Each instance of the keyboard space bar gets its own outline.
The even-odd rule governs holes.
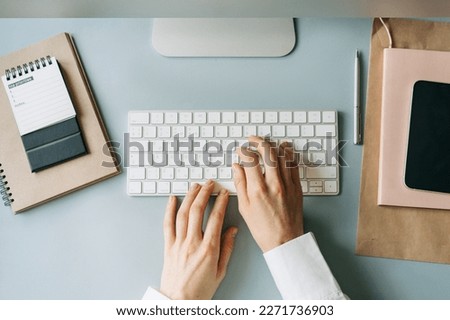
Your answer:
[[[310,179],[335,179],[337,176],[337,168],[335,167],[307,167],[306,170],[306,177]]]
[[[236,191],[235,186],[233,181],[217,181],[216,179],[213,193],[213,194],[217,194],[221,191],[220,190],[224,188],[228,190],[230,194],[236,194]],[[202,185],[206,182],[197,182],[201,185]]]

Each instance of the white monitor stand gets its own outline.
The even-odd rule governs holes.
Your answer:
[[[278,57],[288,55],[293,49],[296,42],[294,23],[293,18],[156,18],[153,23],[152,43],[155,50],[163,56],[174,57]]]

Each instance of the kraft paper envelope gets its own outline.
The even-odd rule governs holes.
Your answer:
[[[442,263],[450,263],[450,210],[426,209],[385,206],[378,206],[377,201],[380,141],[380,130],[383,66],[383,49],[389,47],[389,41],[387,33],[379,19],[374,19],[372,33],[365,124],[359,211],[356,250],[356,254],[371,256]],[[391,33],[393,42],[393,48],[405,48],[444,51],[450,51],[450,23],[394,18],[396,19],[384,19]]]

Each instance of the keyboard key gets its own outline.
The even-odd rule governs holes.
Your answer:
[[[242,126],[230,126],[229,135],[231,137],[237,138],[238,137],[242,137]]]
[[[144,138],[156,138],[157,134],[157,131],[156,126],[145,126],[143,129],[143,134]]]
[[[159,178],[159,168],[153,167],[149,167],[151,168],[147,168],[147,179],[154,180],[158,180]]]
[[[222,123],[230,124],[235,123],[235,113],[233,112],[223,112],[222,115]]]
[[[168,180],[170,180],[174,179],[174,168],[170,167],[169,168],[165,167],[166,168],[161,168],[161,179]]]
[[[138,112],[134,113],[130,113],[130,123],[133,124],[148,124],[150,119],[149,114],[148,112]]]
[[[143,193],[148,194],[155,194],[156,192],[156,182],[152,181],[148,182],[148,181],[144,182],[143,183]]]
[[[264,116],[263,112],[251,112],[251,123],[256,124],[263,123],[264,121]]]
[[[314,135],[314,126],[312,125],[302,125],[301,128],[301,136],[304,137],[313,137]]]
[[[299,151],[306,151],[307,149],[307,140],[305,139],[294,139],[294,150]]]
[[[291,125],[286,127],[287,135],[287,137],[300,137],[300,127],[295,125]]]
[[[250,122],[250,119],[249,112],[237,112],[236,114],[237,120],[236,118],[236,122],[242,124],[246,124]]]
[[[192,122],[192,113],[190,112],[180,112],[179,116],[179,120],[180,124],[191,124]]]
[[[325,189],[324,189],[326,193],[336,193],[337,191],[337,182],[334,180],[330,180],[332,181],[325,181]]]
[[[208,138],[210,138],[214,137],[214,128],[211,126],[202,126],[201,129],[201,137]]]
[[[164,114],[159,112],[155,113],[152,113],[150,119],[151,123],[154,124],[163,124],[164,122]]]
[[[185,127],[183,126],[173,126],[172,129],[172,135],[173,137],[177,137],[181,138],[185,137]]]
[[[332,181],[325,181],[325,184],[324,189],[325,193],[336,193],[337,191],[337,182],[334,180],[330,180]]]
[[[130,153],[129,156],[129,165],[132,166],[138,166],[142,164],[144,163],[141,163],[142,157],[140,155],[143,153]]]
[[[166,147],[166,145],[163,140],[156,140],[151,142],[151,150],[154,152],[161,152],[165,151]]]
[[[326,111],[322,113],[322,119],[323,123],[336,123],[335,112],[330,111]]]
[[[204,170],[205,179],[217,179],[217,168],[209,167],[205,167]]]
[[[172,192],[178,194],[183,194],[187,193],[189,186],[188,182],[186,181],[182,182],[178,181],[172,183]]]
[[[320,123],[321,121],[321,112],[317,111],[312,111],[308,112],[308,122],[311,123]]]
[[[315,153],[310,153],[309,160],[313,165],[325,165],[326,163],[326,157],[324,152],[313,152]]]
[[[271,134],[271,128],[272,127],[268,126],[262,125],[264,126],[258,126],[258,135],[262,137],[266,136],[270,136]]]
[[[129,133],[131,138],[141,138],[142,136],[142,127],[140,126],[132,126],[130,127],[130,131]]]
[[[307,167],[306,170],[306,178],[315,179],[327,179],[336,178],[337,176],[337,168],[335,167]]]
[[[166,119],[165,123],[168,124],[177,124],[178,122],[178,114],[175,112],[169,112],[165,114]]]
[[[312,180],[309,182],[309,186],[312,187],[322,187],[323,185],[323,181],[321,180]]]
[[[297,123],[306,123],[306,112],[302,111],[297,111],[295,112],[294,113],[294,122]]]
[[[316,128],[316,136],[321,137],[325,137],[330,136],[334,137],[336,135],[335,126],[333,125],[317,125]]]
[[[209,112],[208,115],[208,122],[212,124],[219,124],[221,121],[220,112]]]
[[[265,115],[265,122],[270,124],[277,123],[278,121],[278,113],[276,112],[266,112]]]
[[[190,174],[190,178],[193,179],[203,179],[203,169],[199,167],[191,167],[190,169],[189,167]]]
[[[171,182],[157,182],[157,192],[161,194],[169,194],[171,192],[170,183]]]
[[[272,136],[275,137],[285,137],[286,133],[286,129],[285,126],[279,125],[274,125],[272,128]]]
[[[207,119],[206,112],[194,112],[194,123],[197,124],[205,124],[207,123]]]
[[[128,184],[128,190],[129,194],[140,194],[142,193],[142,189],[141,182],[137,181],[129,181]]]
[[[162,166],[166,166],[167,164],[167,154],[165,153],[153,153],[152,156],[152,164],[155,166],[161,167]]]
[[[292,112],[280,112],[280,123],[292,123]]]
[[[176,168],[175,169],[175,175],[176,179],[188,179],[188,168],[184,167],[178,167]]]
[[[207,142],[207,141],[203,139],[197,139],[193,142],[194,144],[194,151],[205,151],[206,149],[205,150],[205,146]]]
[[[167,156],[167,160],[168,166],[177,166],[177,164],[175,158],[175,154],[173,153],[168,153]]]
[[[228,126],[216,126],[215,129],[215,136],[219,138],[224,138],[228,137]]]
[[[250,136],[256,136],[257,134],[257,127],[255,126],[244,126],[244,137],[248,138]]]
[[[145,152],[149,150],[149,145],[151,144],[147,141],[132,141],[129,146],[129,151],[132,152]]]
[[[231,179],[232,177],[232,168],[228,167],[222,167],[220,168],[219,169],[219,179]]]
[[[312,193],[321,193],[323,192],[323,188],[321,187],[311,187],[311,185],[309,188],[309,192]]]
[[[145,168],[143,167],[132,167],[128,168],[129,172],[129,175],[130,179],[135,180],[141,180],[145,179]]]
[[[236,189],[233,181],[217,181],[216,180],[215,185],[213,192],[214,193],[216,194],[220,192],[220,190],[225,189],[227,190],[231,193],[236,193]]]
[[[167,138],[171,137],[171,131],[169,126],[159,126],[158,129],[158,137],[161,138]]]
[[[322,140],[320,139],[308,139],[308,150],[318,151],[322,150]]]
[[[196,138],[200,136],[200,127],[198,126],[187,126],[186,129],[186,133],[187,137],[191,137]]]

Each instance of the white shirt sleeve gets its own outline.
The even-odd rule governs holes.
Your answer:
[[[312,233],[307,233],[263,254],[271,273],[283,299],[301,300],[312,299],[316,300],[335,299],[346,299],[330,270],[318,247],[317,243]]]
[[[151,288],[153,287],[148,287],[142,299],[145,300],[169,300],[169,298],[161,293],[155,289]]]

